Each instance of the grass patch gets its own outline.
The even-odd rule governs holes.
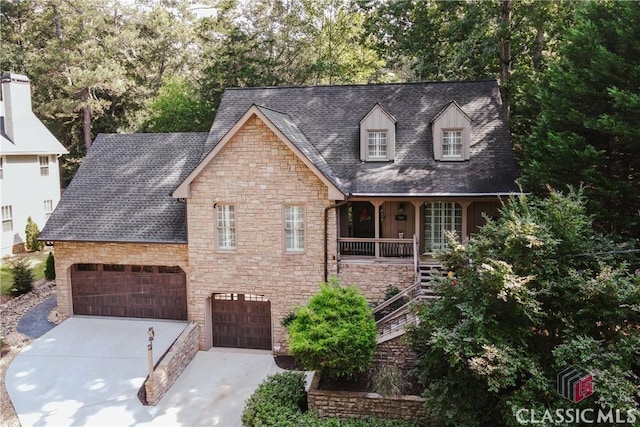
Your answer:
[[[0,295],[10,295],[10,290],[13,286],[13,279],[12,270],[13,262],[19,259],[26,259],[31,267],[34,282],[44,278],[44,272],[46,260],[49,252],[47,251],[40,251],[3,258],[0,262]]]

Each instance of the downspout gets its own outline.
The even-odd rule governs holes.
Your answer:
[[[324,208],[324,282],[328,282],[328,214],[329,210],[333,209],[337,209],[337,208],[349,203],[349,196],[348,194],[344,201],[329,206]]]

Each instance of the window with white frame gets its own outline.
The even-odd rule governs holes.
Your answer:
[[[3,179],[3,170],[4,162],[2,157],[0,157],[0,179]]]
[[[216,207],[217,223],[217,248],[223,250],[234,250],[236,246],[235,210],[233,205],[218,204]]]
[[[44,207],[45,219],[48,220],[53,210],[53,201],[51,200],[45,200],[44,203]]]
[[[39,158],[40,172],[41,176],[48,176],[49,174],[49,157],[47,156],[39,156]]]
[[[428,202],[424,204],[424,249],[426,253],[431,253],[437,250],[445,248],[447,243],[446,236],[446,232],[455,232],[460,238],[462,233],[462,208],[460,204],[453,202]]]
[[[443,157],[456,158],[462,157],[462,130],[443,130],[442,143],[442,153]]]
[[[383,160],[387,159],[387,131],[369,131],[368,136],[368,158],[372,160],[377,160],[375,159]]]
[[[301,206],[285,206],[285,250],[288,252],[300,252],[304,251],[304,236],[305,232],[304,219],[304,208]]]
[[[13,231],[13,223],[12,206],[8,205],[10,206],[2,206],[1,208],[2,222],[2,231],[5,232],[9,232]]]

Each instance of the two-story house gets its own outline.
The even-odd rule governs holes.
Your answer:
[[[380,301],[388,284],[403,289],[414,284],[420,264],[432,261],[433,254],[445,244],[445,231],[454,231],[464,240],[483,223],[483,214],[495,215],[503,197],[518,192],[517,173],[497,83],[490,81],[365,85],[226,89],[209,133],[99,135],[43,232],[43,239],[55,241],[59,311],[64,315],[78,314],[186,319],[199,325],[201,349],[217,346],[271,349],[278,353],[286,351],[285,329],[280,322],[298,306],[306,303],[329,275],[338,275],[347,284],[355,283],[370,301]]]
[[[1,76],[2,98],[0,105],[0,194],[2,229],[0,251],[1,256],[24,251],[25,229],[29,215],[42,229],[60,199],[60,180],[58,158],[68,152],[35,115],[32,110],[30,83],[26,76],[17,74],[6,74]]]

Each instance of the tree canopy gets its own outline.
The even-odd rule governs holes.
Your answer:
[[[451,248],[442,254],[443,261],[453,274],[437,283],[434,289],[439,298],[423,304],[419,309],[420,322],[408,335],[419,356],[418,374],[425,387],[426,403],[445,424],[456,426],[519,425],[516,416],[521,407],[533,412],[539,421],[547,410],[601,407],[605,410],[638,411],[640,407],[638,385],[640,370],[638,351],[640,344],[640,275],[624,259],[625,250],[593,231],[581,190],[566,195],[554,192],[546,199],[522,196],[504,206],[498,219],[491,219],[464,247],[451,238]],[[556,375],[574,364],[593,374],[594,395],[580,403],[569,402],[556,392]]]

